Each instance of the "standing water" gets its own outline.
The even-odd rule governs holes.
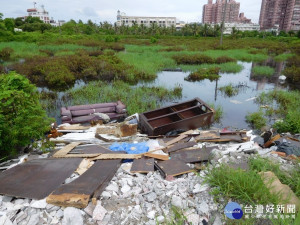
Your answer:
[[[275,89],[287,89],[286,85],[279,83],[278,76],[281,71],[277,71],[271,78],[261,77],[255,77],[252,73],[253,63],[237,62],[244,67],[242,71],[238,73],[220,73],[221,77],[216,81],[205,80],[194,82],[184,80],[189,74],[189,72],[173,72],[165,71],[158,73],[158,76],[156,80],[150,83],[142,83],[139,85],[149,85],[164,86],[168,88],[172,88],[177,85],[182,86],[182,98],[178,101],[186,101],[198,97],[207,103],[211,104],[212,103],[216,106],[221,106],[223,109],[223,115],[219,124],[213,124],[217,127],[231,127],[241,129],[246,129],[250,127],[245,120],[245,116],[249,113],[259,111],[259,106],[255,103],[255,99],[261,92],[268,91]],[[227,96],[218,89],[221,87],[231,83],[234,87],[238,87],[239,91],[237,95],[230,97]],[[169,105],[175,102],[166,102],[165,105]]]

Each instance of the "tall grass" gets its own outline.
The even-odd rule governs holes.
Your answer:
[[[92,48],[90,47],[82,46],[74,44],[65,44],[57,45],[53,44],[43,45],[39,45],[35,43],[21,42],[0,42],[0,50],[6,47],[11,47],[14,51],[12,54],[11,58],[13,59],[22,58],[27,58],[39,55],[46,55],[43,53],[39,51],[42,50],[46,50],[54,53],[67,52],[72,52],[72,55],[76,50],[81,49],[91,50]]]
[[[70,90],[66,93],[68,101],[65,102],[66,105],[89,104],[103,102],[110,102],[120,100],[127,105],[127,109],[129,114],[144,112],[150,110],[154,109],[159,108],[164,101],[176,99],[181,97],[182,90],[180,87],[176,87],[173,89],[167,89],[163,87],[133,87],[121,81],[117,81],[113,83],[107,83],[98,81],[96,82],[91,82],[85,86],[80,88]]]
[[[231,62],[227,62],[229,63],[215,64],[210,64],[192,65],[179,65],[179,66],[182,70],[186,72],[189,71],[193,72],[199,69],[204,68],[213,68],[217,67],[220,68],[220,72],[225,73],[237,73],[242,71],[243,69],[243,65]]]
[[[256,54],[252,54],[246,49],[232,49],[228,50],[211,50],[205,51],[202,53],[213,58],[216,58],[222,56],[228,56],[237,60],[250,62],[251,61],[256,62],[260,62],[265,60],[269,57],[267,56],[269,55],[260,53]]]
[[[173,59],[166,57],[165,57],[163,53],[158,51],[163,48],[160,46],[139,46],[127,45],[125,46],[126,50],[127,51],[118,53],[119,58],[124,62],[129,65],[134,67],[139,72],[148,74],[151,76],[156,77],[156,73],[161,70],[165,68],[173,68],[177,67]]]
[[[290,53],[285,53],[278,55],[274,57],[274,60],[280,62],[285,61],[289,58],[294,56],[294,54]]]
[[[275,70],[274,68],[267,66],[255,66],[252,71],[255,76],[272,76],[274,74]]]
[[[276,122],[273,126],[280,132],[285,132],[300,133],[300,92],[298,91],[273,90],[267,93],[262,92],[256,102],[263,105],[267,103],[275,114],[275,116],[282,118],[282,121]]]

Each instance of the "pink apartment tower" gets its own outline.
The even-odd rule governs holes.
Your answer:
[[[300,30],[300,0],[262,0],[259,23],[261,27],[262,30],[270,29],[272,28],[279,27],[279,30],[284,30],[286,31],[293,30],[297,31]]]

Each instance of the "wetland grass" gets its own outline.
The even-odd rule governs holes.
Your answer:
[[[275,69],[271,67],[267,66],[255,66],[252,71],[255,76],[266,76],[270,77],[271,76],[275,73]]]
[[[163,87],[133,87],[128,84],[121,81],[116,81],[112,83],[109,83],[98,81],[92,82],[81,88],[72,89],[66,92],[67,98],[69,99],[68,104],[71,105],[90,104],[102,102],[110,102],[120,100],[127,105],[128,114],[131,115],[131,114],[143,112],[159,108],[163,102],[176,99],[181,97],[182,91],[181,87],[176,87],[172,89],[167,89]]]

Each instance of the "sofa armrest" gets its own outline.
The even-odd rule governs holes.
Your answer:
[[[117,101],[116,112],[120,114],[125,113],[127,112],[126,107],[126,105],[120,101]]]
[[[72,115],[70,110],[66,109],[66,107],[62,107],[61,110],[61,117],[67,118],[71,120],[72,119]]]

